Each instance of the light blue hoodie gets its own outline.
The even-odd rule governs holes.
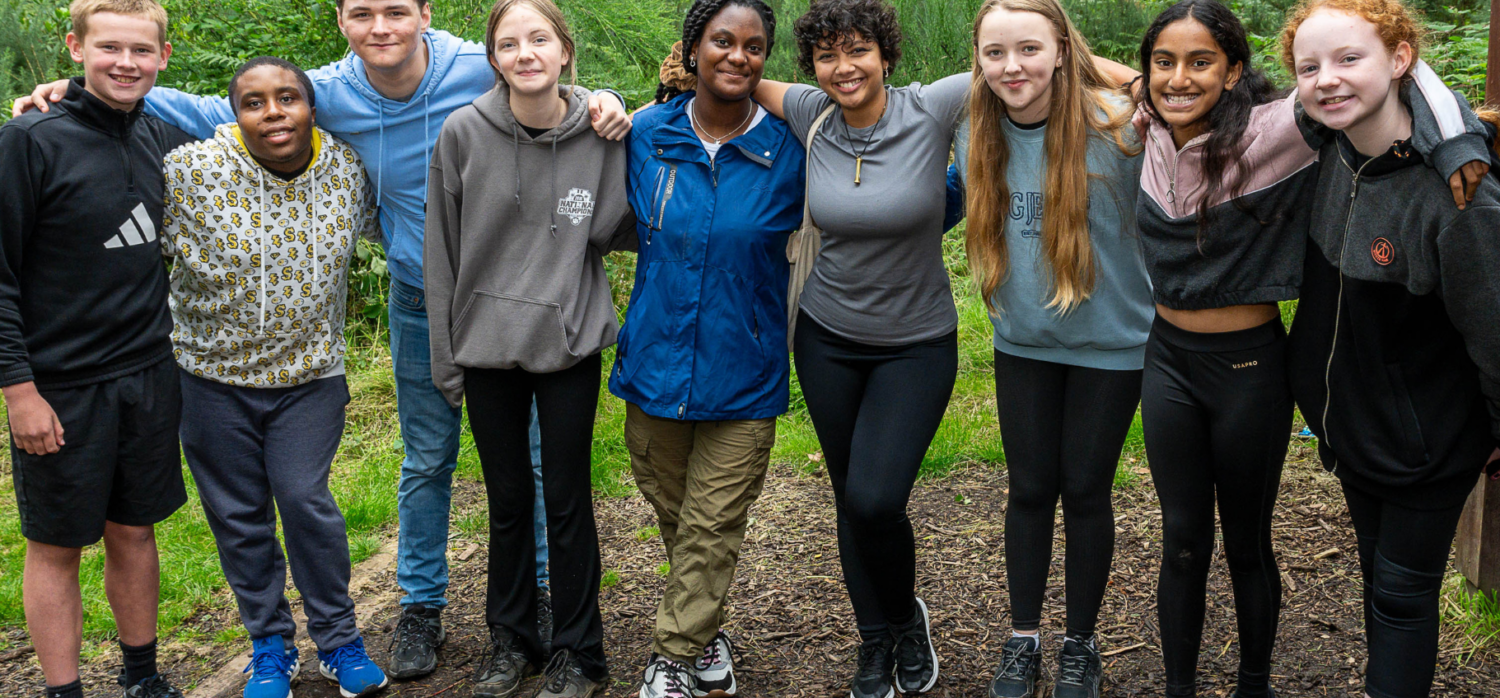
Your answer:
[[[429,30],[423,34],[430,59],[422,82],[409,101],[385,99],[368,82],[363,61],[351,52],[338,62],[307,72],[314,85],[318,126],[350,144],[360,155],[379,196],[381,230],[389,269],[394,279],[419,288],[423,286],[423,238],[428,167],[433,146],[448,116],[493,88],[496,80],[483,45],[464,41],[444,31]],[[236,120],[226,97],[198,97],[169,88],[155,87],[148,95],[145,111],[200,138],[210,138],[219,124]]]

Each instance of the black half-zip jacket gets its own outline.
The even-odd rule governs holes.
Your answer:
[[[1289,371],[1294,395],[1310,428],[1317,435],[1323,464],[1350,486],[1414,508],[1442,508],[1461,504],[1500,438],[1500,181],[1485,176],[1472,203],[1459,212],[1444,180],[1404,140],[1376,158],[1364,159],[1341,133],[1322,146],[1299,306],[1289,340]]]
[[[194,138],[143,113],[140,106],[128,114],[112,108],[85,91],[82,78],[74,78],[63,100],[46,113],[30,112],[0,127],[0,387],[34,380],[41,387],[62,388],[88,384],[124,375],[171,357],[168,281],[158,238],[164,203],[163,158],[174,148]]]

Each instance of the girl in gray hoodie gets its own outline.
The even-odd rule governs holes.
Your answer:
[[[455,407],[462,403],[467,388],[469,417],[489,496],[491,541],[487,612],[493,647],[477,672],[475,696],[513,696],[522,681],[545,663],[547,678],[540,696],[580,698],[599,692],[607,675],[597,595],[601,574],[590,487],[592,430],[600,386],[600,352],[615,342],[618,326],[602,257],[611,250],[634,248],[635,220],[626,196],[625,145],[598,137],[589,124],[586,89],[557,86],[564,66],[574,71],[574,46],[561,13],[550,0],[500,0],[489,15],[485,44],[498,78],[496,88],[448,117],[430,164],[424,259],[434,382]],[[555,619],[552,657],[546,662],[536,623],[533,512],[527,430],[533,397],[538,407]]]

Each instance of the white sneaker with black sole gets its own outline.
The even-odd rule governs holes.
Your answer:
[[[735,649],[727,634],[721,629],[712,641],[708,644],[695,664],[696,682],[692,693],[698,698],[733,698],[737,693],[737,683],[734,673]]]
[[[690,666],[652,652],[643,677],[643,682],[639,692],[639,698],[693,698],[694,672]]]

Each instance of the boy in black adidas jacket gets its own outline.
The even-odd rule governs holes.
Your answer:
[[[1398,86],[1417,53],[1419,27],[1398,0],[1372,0],[1357,6],[1334,0],[1311,0],[1295,11],[1283,40],[1283,55],[1298,82],[1302,126],[1310,131],[1326,126],[1313,205],[1300,301],[1288,345],[1288,367],[1294,396],[1318,443],[1324,466],[1340,478],[1357,537],[1365,590],[1365,620],[1369,654],[1366,694],[1374,698],[1428,696],[1436,660],[1440,591],[1450,548],[1464,501],[1487,465],[1493,468],[1500,444],[1500,183],[1492,174],[1481,177],[1473,200],[1460,210],[1454,207],[1445,182],[1410,145],[1411,107],[1399,98]],[[1379,24],[1358,14],[1379,5]]]
[[[22,531],[28,542],[23,591],[28,625],[51,697],[82,698],[78,669],[82,613],[77,572],[82,548],[104,539],[109,594],[126,666],[119,679],[128,698],[164,698],[181,695],[156,673],[155,647],[159,576],[153,527],[185,502],[177,435],[180,410],[178,371],[173,361],[167,280],[158,233],[163,215],[163,157],[191,137],[142,113],[142,100],[171,51],[164,39],[166,14],[153,0],[75,0],[71,9],[74,32],[68,35],[68,47],[86,75],[74,80],[58,109],[19,117],[0,127],[0,381],[11,426],[13,474]]]

